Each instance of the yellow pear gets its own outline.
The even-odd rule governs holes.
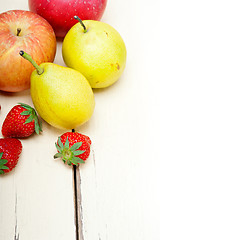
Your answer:
[[[52,63],[43,63],[38,66],[27,53],[20,51],[20,55],[32,63],[36,69],[31,73],[31,85],[30,90],[33,103],[35,108],[40,116],[51,125],[57,128],[64,129],[73,129],[89,120],[93,113],[95,105],[94,95],[91,86],[84,76],[79,72],[73,69]]]
[[[76,15],[74,18],[79,20],[79,22],[73,26],[65,36],[62,47],[62,53],[65,64],[69,67],[79,71],[87,78],[92,88],[102,88],[110,86],[119,79],[124,70],[126,63],[126,46],[120,34],[111,26],[103,22],[91,20],[86,20],[82,21]]]

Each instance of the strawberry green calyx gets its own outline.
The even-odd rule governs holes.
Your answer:
[[[69,165],[77,165],[80,163],[85,163],[85,161],[78,156],[85,152],[86,151],[78,150],[81,147],[82,143],[83,142],[77,142],[70,147],[68,138],[66,139],[65,144],[63,144],[60,137],[59,136],[57,143],[55,143],[55,145],[58,151],[59,152],[54,155],[54,158],[60,158],[64,161],[63,162],[68,164]]]
[[[19,103],[19,105],[25,109],[27,109],[19,114],[24,115],[28,115],[30,116],[26,119],[25,124],[32,122],[34,119],[35,131],[39,136],[40,132],[42,132],[41,123],[40,123],[36,112],[35,109],[28,105],[24,103]]]
[[[10,169],[6,166],[4,165],[9,161],[5,159],[2,159],[3,153],[2,151],[0,154],[0,174],[4,174],[4,168],[6,170]]]

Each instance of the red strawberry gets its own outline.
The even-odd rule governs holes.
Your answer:
[[[19,105],[14,106],[7,115],[3,123],[2,130],[2,135],[5,137],[24,138],[29,136],[34,133],[34,131],[38,134],[42,131],[39,120],[36,113],[35,109],[26,104],[20,103],[19,104]]]
[[[16,165],[18,162],[19,157],[22,151],[22,145],[20,141],[20,140],[13,138],[0,138],[0,174],[6,173],[12,171],[12,170]]]
[[[78,165],[79,163],[83,163],[87,160],[88,156],[89,158],[91,141],[89,137],[85,135],[81,134],[77,132],[66,132],[59,137],[57,143],[55,144],[58,151],[59,152],[54,155],[54,158],[60,158],[69,165],[73,164],[74,165]]]

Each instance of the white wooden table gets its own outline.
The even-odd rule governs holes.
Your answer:
[[[0,240],[130,240],[211,240],[215,239],[234,240],[240,239],[240,196],[239,192],[240,178],[240,69],[239,1],[235,0],[226,1],[154,0],[108,0],[108,4],[102,20],[110,24],[118,30],[126,43],[128,53],[126,69],[120,80],[111,87],[103,90],[94,90],[96,105],[94,114],[90,121],[76,130],[91,137],[93,143],[89,160],[77,172],[79,215],[79,238],[76,237],[73,169],[54,159],[56,138],[63,132],[43,123],[43,131],[41,135],[22,140],[23,150],[18,166],[12,173],[0,177]],[[0,126],[11,107],[21,101],[32,105],[28,90],[17,94],[0,93]],[[0,1],[0,12],[12,9],[28,9],[27,0]],[[59,41],[55,63],[64,65],[61,54],[61,41]]]
[[[121,79],[112,87],[102,90],[94,90],[96,105],[94,115],[90,121],[76,130],[89,136],[93,141],[90,157],[85,165],[81,166],[77,173],[79,196],[79,239],[144,239],[143,226],[143,204],[140,199],[140,193],[143,187],[143,181],[141,173],[139,172],[141,155],[138,148],[142,144],[141,135],[142,122],[141,89],[137,87],[141,74],[138,70],[140,61],[134,38],[140,26],[135,30],[135,22],[127,23],[126,14],[130,14],[131,9],[126,10],[124,5],[120,2],[109,1],[103,20],[116,28],[121,34],[128,48],[128,65]],[[66,131],[54,129],[43,121],[43,133],[39,136],[35,136],[21,140],[23,145],[23,151],[17,167],[12,173],[0,177],[0,200],[1,204],[0,219],[1,230],[0,235],[0,240],[17,239],[49,240],[54,239],[63,240],[76,239],[74,188],[74,178],[72,168],[65,165],[59,160],[54,160],[53,156],[56,151],[55,144],[57,137]],[[2,108],[0,115],[0,122],[1,126],[8,111],[20,101],[32,105],[29,90],[15,94],[0,92],[0,101]],[[27,0],[15,0],[6,2],[1,1],[1,12],[12,9],[23,9],[28,10]],[[62,42],[58,41],[55,63],[64,65],[61,53]]]

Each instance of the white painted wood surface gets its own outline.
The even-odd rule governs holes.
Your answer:
[[[111,87],[103,90],[94,90],[96,101],[95,113],[90,121],[76,130],[91,137],[93,143],[90,157],[87,163],[80,168],[81,187],[79,185],[82,199],[81,203],[83,231],[83,239],[145,239],[143,228],[143,206],[140,200],[140,191],[142,191],[142,176],[139,171],[141,155],[138,148],[142,142],[142,123],[145,116],[141,116],[144,99],[140,99],[142,90],[141,72],[138,72],[140,59],[136,61],[140,56],[134,56],[138,51],[133,40],[136,34],[141,38],[141,33],[134,26],[135,22],[122,21],[122,17],[119,13],[131,14],[131,9],[126,10],[123,4],[109,1],[103,20],[113,26],[119,31],[127,45],[128,53],[128,61],[126,69],[120,80]],[[74,204],[74,197],[72,169],[53,159],[55,148],[54,144],[57,138],[63,131],[55,129],[43,122],[43,131],[41,135],[22,140],[24,149],[17,167],[11,174],[2,176],[0,184],[1,192],[0,201],[3,206],[0,212],[0,222],[3,229],[0,233],[0,239],[43,239],[47,240],[54,239],[62,240],[75,239]],[[1,117],[1,125],[10,108],[19,102],[23,102],[33,105],[28,91],[16,94],[0,93],[0,102],[2,106]],[[1,11],[13,9],[28,9],[26,1],[19,1],[15,0],[5,4]],[[55,63],[64,65],[61,54],[61,41],[58,41],[57,53]]]
[[[239,13],[240,4],[238,0],[222,1],[210,0],[206,1],[146,0],[109,0],[102,20],[114,26],[120,33],[125,41],[128,52],[127,66],[121,79],[111,87],[103,90],[95,90],[96,108],[91,120],[77,130],[90,136],[93,142],[90,158],[86,164],[80,168],[82,204],[83,240],[188,240],[239,239],[240,196],[239,191],[240,173],[240,117],[239,108],[240,104],[239,61],[240,52]],[[43,135],[23,140],[24,149],[17,168],[10,174],[0,178],[0,227],[0,240],[48,240],[53,239],[64,240],[75,239],[75,233],[72,170],[51,157],[55,154],[54,143],[62,132],[43,123]],[[17,94],[0,93],[0,101],[2,108],[0,115],[0,125],[11,107],[18,102],[31,103],[29,91]],[[0,11],[12,9],[28,9],[27,0],[14,0],[7,2],[0,0]],[[58,42],[58,50],[55,62],[63,65],[61,54],[61,42]]]

